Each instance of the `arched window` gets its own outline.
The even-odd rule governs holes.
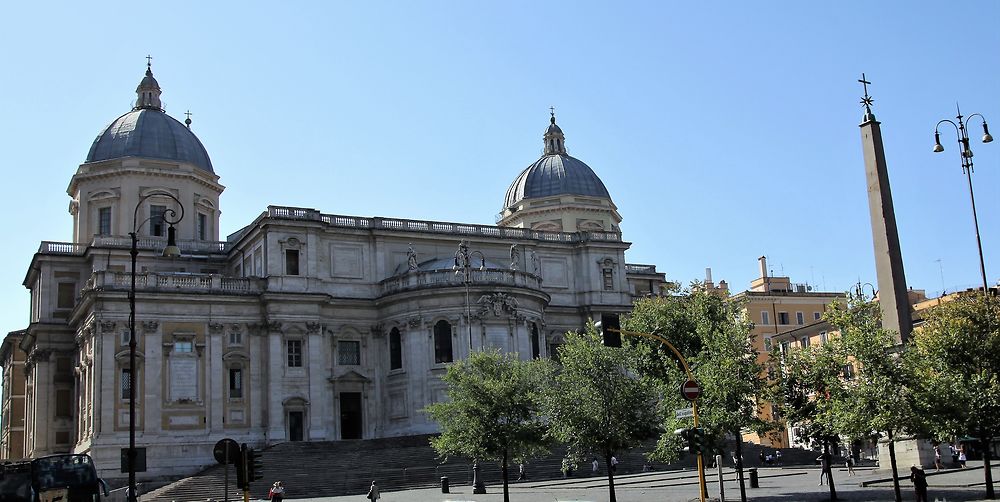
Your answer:
[[[453,361],[452,346],[452,340],[451,336],[452,332],[451,324],[446,321],[442,320],[436,323],[434,327],[434,340],[435,364],[448,363]]]
[[[390,365],[390,370],[401,369],[402,367],[401,338],[400,332],[397,328],[393,328],[390,332],[389,337]]]

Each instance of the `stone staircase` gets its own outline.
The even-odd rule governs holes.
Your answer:
[[[383,491],[439,485],[441,476],[448,476],[451,486],[471,485],[473,473],[468,458],[450,458],[443,463],[429,444],[430,435],[412,436],[366,440],[326,442],[288,442],[275,445],[260,452],[263,463],[264,478],[251,484],[250,499],[266,499],[269,488],[277,480],[283,481],[287,498],[310,498],[362,494],[366,493],[372,480],[376,480]],[[208,499],[222,500],[224,496],[224,470],[222,465],[213,465],[201,472],[140,496],[141,502],[204,502]],[[565,448],[557,447],[547,456],[534,460],[525,467],[530,480],[562,478],[561,466]],[[655,446],[655,441],[620,456],[618,474],[640,472],[645,459],[644,454]],[[817,454],[810,451],[787,449],[783,451],[783,464],[810,463]],[[487,485],[501,483],[502,475],[499,465],[490,462],[481,464],[480,476]],[[671,465],[653,464],[656,470],[694,467],[695,456],[689,455]],[[758,465],[757,458],[760,446],[745,444],[744,455],[747,467]],[[238,500],[242,495],[236,487],[235,470],[229,467],[229,500]],[[589,476],[591,472],[590,462],[578,466],[577,476]],[[511,483],[517,478],[517,464],[511,466],[509,474]],[[604,462],[601,458],[600,476],[606,476]],[[723,464],[729,467],[731,460],[727,455]]]

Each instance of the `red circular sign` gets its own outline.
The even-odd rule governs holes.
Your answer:
[[[687,380],[682,384],[680,389],[682,397],[687,400],[692,401],[696,400],[701,394],[701,389],[699,385],[695,381],[691,380]]]

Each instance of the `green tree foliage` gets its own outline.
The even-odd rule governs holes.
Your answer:
[[[906,353],[906,364],[912,377],[916,404],[923,427],[938,438],[967,435],[979,438],[979,450],[989,452],[985,446],[1000,432],[1000,298],[987,298],[979,293],[962,295],[929,310],[923,324],[916,330]],[[992,480],[986,456],[987,497],[992,498]]]
[[[919,433],[912,407],[913,395],[898,349],[896,333],[882,329],[881,308],[877,302],[868,300],[860,294],[848,296],[848,303],[834,302],[823,317],[840,332],[837,342],[845,353],[847,366],[843,376],[847,380],[844,392],[833,406],[837,430],[851,440],[873,438],[885,435],[888,441],[896,501],[901,499],[895,455],[894,442],[899,433]]]
[[[848,362],[841,338],[833,338],[824,344],[795,348],[782,355],[781,370],[775,386],[777,396],[776,405],[786,421],[799,427],[801,437],[822,443],[838,436],[840,423],[839,414],[848,398],[848,387],[843,377],[843,371]]]
[[[497,461],[502,469],[505,501],[509,500],[508,483],[508,466],[512,460],[523,461],[547,453],[546,425],[540,416],[543,391],[551,385],[552,362],[542,359],[523,361],[518,359],[516,354],[503,354],[495,350],[473,353],[470,358],[451,364],[442,380],[448,385],[447,393],[449,401],[431,404],[425,410],[441,427],[441,435],[431,440],[431,444],[441,456],[459,455],[478,460]]]
[[[623,324],[626,330],[660,335],[676,347],[687,360],[703,392],[699,402],[700,426],[706,429],[710,437],[721,438],[731,434],[739,438],[743,429],[764,432],[773,426],[759,419],[756,403],[765,386],[764,369],[758,360],[758,352],[754,349],[751,334],[752,324],[748,319],[742,304],[696,286],[687,290],[673,291],[671,295],[638,300]],[[680,446],[672,430],[690,425],[689,420],[680,421],[675,418],[674,409],[690,405],[679,396],[679,384],[687,378],[678,365],[677,357],[659,341],[643,339],[639,344],[645,347],[650,371],[660,377],[665,387],[663,404],[665,421],[655,457],[666,462],[674,458]]]
[[[559,352],[561,368],[556,374],[555,383],[546,399],[545,414],[548,420],[552,437],[568,446],[572,458],[579,460],[592,455],[600,455],[608,466],[612,456],[622,454],[656,435],[661,421],[656,404],[660,397],[656,382],[648,377],[641,376],[639,354],[628,342],[620,348],[605,347],[594,327],[591,323],[584,334],[567,333]],[[614,474],[609,469],[608,478],[610,501],[615,502]]]

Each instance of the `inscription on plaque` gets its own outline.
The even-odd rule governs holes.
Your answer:
[[[197,360],[189,357],[176,357],[171,359],[170,364],[170,401],[191,400],[197,400]]]

